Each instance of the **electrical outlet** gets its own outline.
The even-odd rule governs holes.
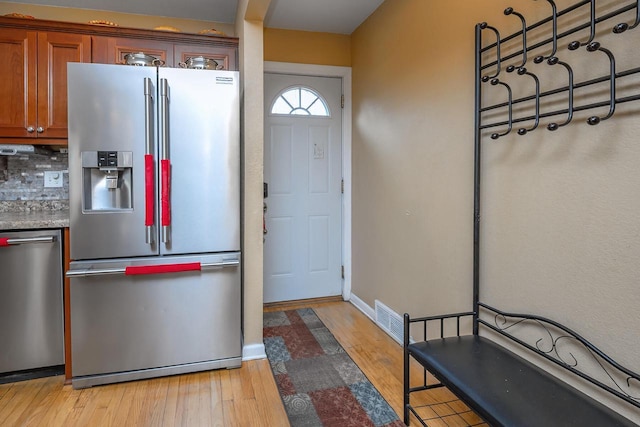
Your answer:
[[[63,171],[44,171],[44,188],[60,187],[64,186],[63,185]]]

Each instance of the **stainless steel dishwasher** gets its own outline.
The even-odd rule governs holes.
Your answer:
[[[60,230],[35,230],[37,231],[0,232],[0,377],[23,376],[29,377],[29,371],[48,370],[58,371],[64,363],[64,338],[61,234]]]

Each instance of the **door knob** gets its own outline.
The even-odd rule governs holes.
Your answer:
[[[33,133],[35,130],[36,129],[32,126],[28,126],[26,129],[28,133]]]
[[[37,132],[38,133],[43,133],[44,129],[44,128],[40,126],[39,127],[38,126],[36,130]]]

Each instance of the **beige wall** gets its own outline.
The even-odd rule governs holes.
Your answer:
[[[262,339],[263,273],[262,209],[263,205],[262,193],[263,173],[263,58],[263,19],[269,4],[270,0],[241,0],[238,5],[236,26],[240,40],[240,66],[242,85],[242,182],[243,192],[242,196],[243,206],[243,313],[245,357],[253,355],[246,351],[264,352]]]
[[[19,13],[32,16],[39,19],[53,20],[67,22],[86,23],[91,20],[105,20],[117,23],[120,27],[147,29],[152,29],[158,26],[173,26],[186,33],[197,33],[201,30],[215,28],[230,36],[235,36],[235,25],[214,22],[147,15],[132,14],[84,9],[77,9],[6,2],[0,2],[0,16],[10,13]]]
[[[351,66],[351,37],[347,35],[289,30],[265,28],[264,33],[264,61],[269,61],[340,66]]]
[[[471,309],[472,271],[474,100],[474,25],[486,20],[507,35],[521,27],[518,18],[503,16],[504,7],[513,6],[532,23],[551,14],[548,2],[514,2],[505,0],[388,0],[352,35],[353,107],[353,293],[372,307],[377,298],[398,312],[425,315]],[[552,120],[543,118],[541,128],[523,137],[513,133],[497,141],[483,137],[481,299],[513,312],[533,312],[559,320],[577,331],[634,371],[640,372],[640,286],[640,220],[640,143],[640,103],[619,104],[615,117],[593,128],[585,123],[586,114],[577,114],[572,124],[552,133],[543,128]],[[619,71],[640,66],[637,53],[640,29],[616,36],[610,32],[619,19],[599,25],[597,38],[616,55]],[[603,53],[570,52],[565,48],[570,40],[561,40],[558,55],[574,64],[576,83],[608,72],[608,61]],[[566,85],[566,69],[528,63],[527,68],[540,75],[543,90]],[[533,93],[532,79],[514,74],[504,77],[514,86],[514,96]],[[506,90],[486,84],[482,86],[488,103],[506,99]],[[638,78],[633,86],[619,78],[619,97],[629,86],[639,93]],[[606,82],[599,91],[596,100],[607,100],[608,88]],[[598,10],[602,13],[618,1],[601,1]],[[576,92],[576,104],[584,103],[580,90]],[[570,1],[559,0],[558,8],[566,7]],[[566,97],[553,108],[566,106]],[[632,12],[622,20],[633,22]],[[607,107],[595,113],[605,115]]]
[[[469,2],[459,1],[457,6],[466,8],[465,16],[456,18],[456,31],[451,31],[446,23],[455,7],[448,1],[394,0],[385,2],[352,36],[353,100],[353,292],[372,307],[377,298],[398,312],[408,311],[415,314],[468,309],[471,303],[473,142],[473,26],[477,18],[471,17]]]

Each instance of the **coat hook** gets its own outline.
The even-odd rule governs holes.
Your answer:
[[[615,59],[611,51],[602,47],[599,42],[592,42],[587,47],[587,51],[591,52],[600,51],[604,52],[608,56],[610,64],[610,106],[608,114],[604,117],[592,116],[588,118],[587,123],[591,125],[598,125],[601,121],[609,119],[615,113],[616,99],[616,87],[615,83],[616,77],[616,70]]]
[[[640,0],[638,0],[636,4],[636,18],[634,23],[630,26],[626,23],[622,23],[618,24],[613,28],[613,32],[617,34],[623,33],[624,32],[629,29],[632,29],[636,27],[640,24]]]
[[[569,50],[576,50],[581,46],[585,46],[591,43],[595,36],[596,15],[595,6],[595,0],[590,0],[590,36],[587,42],[582,43],[578,41],[571,42],[568,46]]]
[[[526,21],[523,15],[514,10],[512,7],[509,7],[504,10],[504,15],[508,16],[510,15],[514,15],[520,18],[522,25],[522,63],[516,67],[512,65],[507,67],[506,71],[510,73],[514,71],[517,67],[518,68],[524,67],[527,61],[527,28]]]
[[[568,116],[564,123],[559,124],[554,122],[547,124],[547,129],[551,131],[555,131],[560,127],[564,126],[571,122],[573,115],[573,98],[574,86],[573,71],[569,64],[559,60],[557,57],[552,57],[547,60],[548,65],[554,65],[558,64],[562,65],[568,70],[569,83],[568,87],[569,97]]]
[[[494,75],[488,76],[483,76],[481,80],[484,82],[487,82],[492,79],[498,77],[501,71],[501,58],[500,51],[501,39],[499,31],[494,27],[490,26],[485,22],[481,22],[479,26],[481,30],[488,29],[492,30],[496,36],[496,52],[497,56],[496,67],[496,71]]]
[[[508,127],[506,131],[502,133],[495,133],[491,134],[491,139],[497,140],[497,139],[510,133],[512,129],[513,125],[512,114],[513,109],[512,104],[512,92],[511,87],[507,84],[500,81],[496,78],[491,80],[490,84],[494,86],[498,85],[502,85],[507,88],[508,96]]]
[[[540,119],[540,83],[538,77],[523,67],[520,67],[517,72],[518,75],[528,75],[532,77],[535,83],[535,121],[532,127],[528,129],[524,128],[518,129],[517,133],[520,135],[524,135],[531,131],[535,130],[538,127]]]
[[[555,56],[557,51],[557,6],[553,0],[547,0],[550,5],[551,5],[552,9],[552,51],[550,55],[546,56],[539,55],[534,58],[534,63],[538,64],[543,62],[544,60]]]

